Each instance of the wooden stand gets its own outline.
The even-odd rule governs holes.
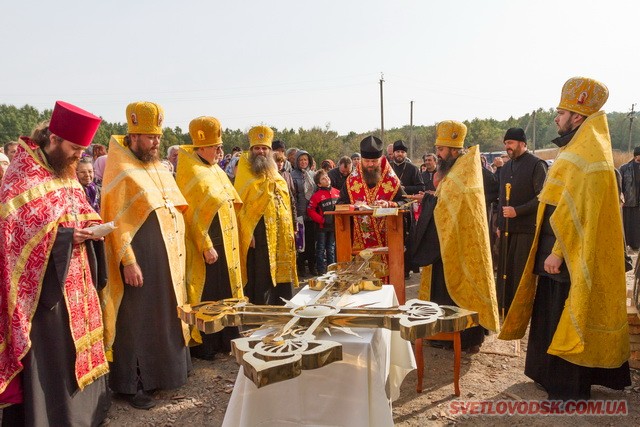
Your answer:
[[[460,379],[461,349],[461,336],[459,331],[451,333],[440,333],[427,338],[427,340],[440,340],[453,341],[454,353],[454,392],[455,396],[460,396],[459,377]],[[423,349],[423,339],[416,339],[414,353],[417,364],[417,373],[418,379],[416,389],[417,393],[421,393],[423,389],[423,376],[424,372]]]
[[[387,253],[389,272],[389,281],[394,287],[399,304],[405,304],[404,256],[403,218],[401,210],[398,215],[384,217],[386,222],[387,244]],[[358,251],[353,251],[352,246],[351,219],[353,216],[372,215],[372,211],[333,211],[329,212],[325,212],[325,215],[335,215],[336,255],[336,262],[346,262],[351,261],[353,255],[357,255]]]

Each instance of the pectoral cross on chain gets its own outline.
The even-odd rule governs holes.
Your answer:
[[[176,230],[178,229],[177,221],[177,217],[175,211],[175,206],[172,200],[171,201],[167,195],[163,196],[164,202],[164,207],[169,210],[170,213],[174,221],[174,225]]]

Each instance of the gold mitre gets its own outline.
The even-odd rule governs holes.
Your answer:
[[[249,139],[250,147],[257,145],[263,145],[267,146],[271,148],[274,135],[273,131],[270,127],[266,126],[257,126],[250,129],[249,134]]]
[[[573,77],[563,85],[560,102],[557,108],[577,113],[584,116],[588,116],[597,112],[601,109],[607,100],[609,95],[608,88],[602,83],[593,79],[582,77]]]
[[[463,123],[456,121],[449,120],[438,123],[436,131],[436,139],[435,146],[442,146],[454,148],[463,148],[465,139],[467,132],[467,127]]]
[[[194,147],[206,147],[223,144],[221,136],[221,126],[219,121],[215,117],[201,116],[191,121],[189,125],[189,133],[193,143]]]
[[[164,112],[161,106],[157,104],[149,102],[135,102],[128,105],[126,109],[127,122],[128,126],[128,134],[162,135],[162,125],[164,118]]]

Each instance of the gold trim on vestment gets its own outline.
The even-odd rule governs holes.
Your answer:
[[[601,111],[588,117],[579,128],[569,143],[560,150],[539,197],[535,237],[523,275],[499,338],[504,339],[517,339],[523,337],[531,317],[537,288],[537,277],[533,272],[541,226],[547,205],[555,207],[550,223],[570,276],[570,290],[552,340],[547,352],[580,366],[606,368],[618,368],[628,359],[630,352],[626,306],[626,281],[623,261],[624,241],[608,124],[605,113]]]
[[[184,275],[186,251],[184,245],[184,224],[182,213],[188,204],[177,187],[171,173],[159,162],[144,164],[124,144],[124,136],[114,134],[110,141],[108,158],[104,172],[102,199],[102,215],[105,222],[114,221],[116,229],[105,238],[108,273],[107,285],[100,293],[104,319],[106,355],[108,360],[113,361],[111,348],[115,339],[116,321],[125,286],[120,271],[120,263],[126,261],[128,265],[135,261],[131,243],[135,235],[151,213],[156,212],[166,251],[172,278],[172,283],[178,306],[186,302],[186,294]],[[185,345],[189,340],[188,325],[181,323]],[[151,172],[160,182],[153,179]],[[148,167],[153,167],[150,173]]]
[[[438,199],[434,212],[434,218],[440,244],[446,286],[451,299],[460,307],[478,312],[480,323],[484,328],[494,331],[499,330],[498,309],[492,263],[481,166],[478,146],[474,146],[469,149],[468,153],[457,158],[456,162],[438,186],[435,195]]]

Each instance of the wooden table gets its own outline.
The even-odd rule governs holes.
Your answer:
[[[403,214],[405,210],[399,210],[398,215],[386,216],[387,249],[389,274],[389,281],[394,287],[397,298],[400,304],[405,304],[405,282],[404,257]],[[366,215],[372,216],[372,211],[332,211],[324,213],[327,215],[335,215],[336,259],[337,262],[346,262],[352,260],[352,256],[358,254],[352,250],[352,217]]]

